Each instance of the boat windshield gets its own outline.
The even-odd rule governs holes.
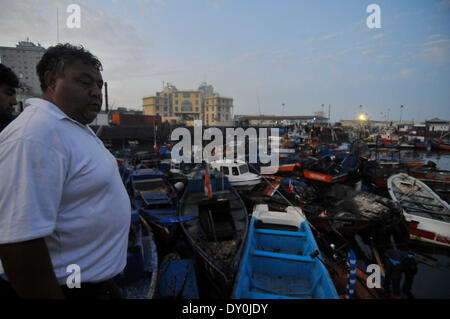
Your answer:
[[[140,192],[166,192],[167,190],[166,186],[162,178],[153,178],[151,179],[134,181],[135,189]]]
[[[244,164],[242,165],[240,165],[239,168],[240,174],[244,174],[249,172],[248,166]]]

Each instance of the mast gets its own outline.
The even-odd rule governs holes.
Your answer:
[[[57,16],[56,14],[57,31],[57,44],[59,44],[59,10],[60,9],[56,8],[56,12]]]

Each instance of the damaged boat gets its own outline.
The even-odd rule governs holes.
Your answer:
[[[403,173],[390,176],[388,182],[388,190],[390,197],[401,206],[406,220],[409,224],[409,231],[411,239],[417,239],[426,242],[450,247],[450,205],[442,199],[426,185],[418,179]]]
[[[227,178],[215,170],[209,172],[205,169],[203,172],[199,172],[189,180],[187,187],[181,199],[179,213],[180,218],[190,219],[181,224],[184,233],[197,258],[198,265],[202,268],[210,283],[220,297],[229,298],[235,274],[239,265],[243,245],[248,229],[248,219],[246,207],[236,190],[232,187]]]

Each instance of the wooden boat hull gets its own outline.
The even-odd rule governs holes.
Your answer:
[[[449,182],[450,184],[450,171],[446,171],[429,169],[424,169],[416,168],[418,169],[413,169],[410,171],[410,175],[425,182],[430,181],[436,181]]]
[[[124,299],[152,299],[155,293],[157,284],[158,264],[158,257],[157,248],[151,227],[147,223],[142,217],[140,217],[137,211],[132,211],[129,241],[129,246],[127,256],[127,264],[123,272],[114,278],[121,292]]]
[[[317,181],[329,183],[337,183],[342,182],[348,179],[348,174],[346,173],[341,174],[337,175],[330,175],[322,173],[306,170],[304,170],[303,173],[305,178]]]
[[[450,247],[450,230],[449,232],[450,224],[441,222],[440,221],[432,220],[409,214],[405,213],[404,215],[406,220],[408,223],[409,231],[411,239],[414,239],[434,244]]]
[[[204,197],[204,180],[198,178],[190,180],[181,200],[179,214],[180,218],[186,218],[187,216],[196,217],[181,224],[182,229],[195,255],[196,263],[202,271],[201,271],[220,298],[229,298],[243,247],[244,239],[248,230],[248,224],[247,211],[244,203],[235,189],[231,187],[227,178],[223,180],[219,177],[214,177],[216,173],[212,172],[210,176],[211,189],[214,199],[209,199]]]
[[[448,151],[450,151],[450,145],[449,143],[445,143],[434,140],[432,140],[431,143],[433,149]]]
[[[401,173],[391,176],[388,180],[388,191],[392,199],[398,202],[402,207],[404,216],[409,225],[410,238],[415,239],[434,244],[450,247],[450,205],[444,201],[424,183],[413,177]],[[404,190],[399,189],[400,186],[404,187]],[[430,209],[437,206],[435,210]],[[418,202],[419,198],[423,202]]]

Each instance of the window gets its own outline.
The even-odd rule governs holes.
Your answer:
[[[178,100],[175,100],[175,104],[178,104]]]
[[[189,98],[190,97],[190,93],[186,92],[184,93],[183,94],[184,99],[185,98]]]
[[[195,103],[197,106],[199,104],[197,99]]]
[[[237,176],[239,175],[238,168],[236,167],[232,167],[232,175]]]
[[[181,104],[181,111],[191,111],[193,110],[193,106],[191,102],[187,100],[184,100]]]
[[[222,165],[221,170],[224,175],[229,175],[229,168],[224,166],[223,167]]]
[[[239,168],[240,174],[244,174],[249,172],[247,165],[240,165]]]
[[[196,106],[195,111],[198,111],[200,109],[197,107]]]

